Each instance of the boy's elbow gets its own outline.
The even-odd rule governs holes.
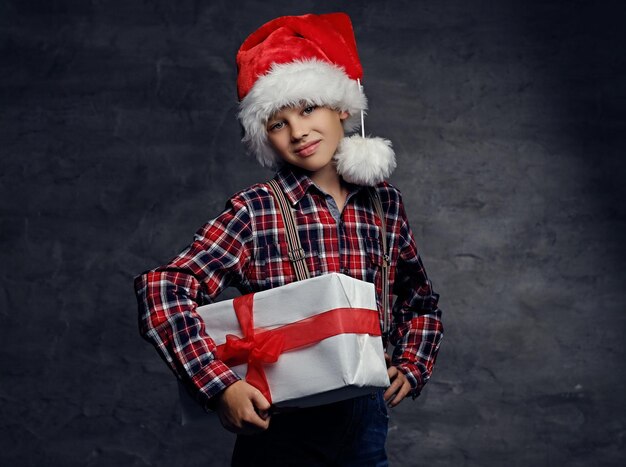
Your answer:
[[[150,295],[149,290],[151,289],[150,284],[155,282],[155,271],[151,270],[135,276],[133,284],[138,306],[138,325],[140,337],[152,342],[151,335],[154,331],[165,318],[160,318],[159,315],[163,313],[157,313],[154,300]]]
[[[144,293],[144,291],[148,283],[150,274],[155,272],[152,270],[146,270],[139,274],[134,277],[133,282],[134,289],[137,296],[139,299],[140,294]]]

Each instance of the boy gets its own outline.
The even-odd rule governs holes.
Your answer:
[[[367,103],[359,85],[362,73],[350,20],[345,14],[280,17],[263,25],[243,43],[237,55],[240,119],[245,133],[243,141],[261,164],[278,169],[275,178],[292,207],[310,276],[338,272],[375,284],[382,326],[383,292],[381,265],[389,260],[388,295],[397,294],[390,334],[382,337],[395,347],[388,370],[391,385],[386,391],[314,408],[270,415],[270,404],[257,389],[240,379],[215,356],[215,345],[195,312],[197,306],[212,301],[226,286],[235,286],[244,294],[289,284],[297,278],[286,252],[285,230],[267,183],[256,184],[232,196],[224,212],[197,231],[194,242],[168,264],[137,277],[135,283],[140,309],[141,334],[155,345],[168,364],[207,409],[216,410],[224,427],[238,434],[232,465],[386,465],[385,443],[387,432],[386,404],[393,407],[410,394],[415,399],[432,372],[442,333],[437,294],[433,292],[421,263],[398,190],[383,181],[396,166],[389,142],[378,138],[344,137],[344,132],[358,127]],[[369,187],[374,187],[382,201],[389,255],[381,249],[381,223],[371,202]]]

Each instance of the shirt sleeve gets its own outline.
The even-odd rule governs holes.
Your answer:
[[[433,291],[431,283],[427,276],[417,249],[413,235],[401,200],[400,199],[399,214],[400,229],[399,242],[399,254],[393,288],[393,292],[397,297],[393,307],[393,325],[391,329],[390,342],[394,347],[392,363],[407,376],[412,388],[411,394],[414,400],[419,394],[431,375],[443,334],[443,326],[441,320],[441,311],[438,307],[439,295]]]
[[[244,273],[250,256],[252,237],[250,215],[244,203],[234,198],[228,202],[224,212],[197,231],[191,244],[166,265],[141,274],[135,278],[135,287],[139,308],[139,326],[141,335],[155,346],[161,356],[173,371],[196,395],[196,400],[206,408],[214,407],[214,397],[239,378],[231,369],[215,356],[216,344],[206,333],[203,321],[196,312],[197,306],[211,301],[228,286],[241,286],[245,281]]]

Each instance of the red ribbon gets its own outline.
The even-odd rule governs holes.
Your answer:
[[[264,370],[264,365],[275,363],[283,352],[308,346],[337,335],[350,333],[377,336],[381,335],[377,310],[361,308],[335,308],[308,318],[270,330],[254,327],[253,318],[253,303],[254,293],[234,298],[233,306],[244,337],[227,334],[225,343],[217,347],[217,357],[231,367],[247,363],[246,381],[261,391],[268,401],[272,403],[269,387]]]

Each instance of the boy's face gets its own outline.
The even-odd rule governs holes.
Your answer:
[[[335,110],[325,107],[319,107],[305,104],[299,106],[283,108],[271,117],[267,124],[267,134],[269,142],[281,159],[286,162],[312,172],[316,172],[331,163],[339,143],[344,135],[342,121],[348,117],[348,112]]]

